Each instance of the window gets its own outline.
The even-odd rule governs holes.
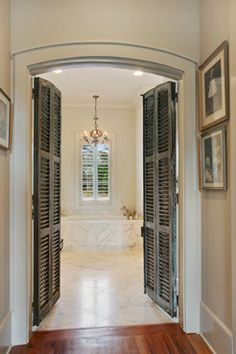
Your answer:
[[[108,143],[94,145],[92,144],[82,143],[81,148],[81,196],[83,201],[110,201],[110,144]]]

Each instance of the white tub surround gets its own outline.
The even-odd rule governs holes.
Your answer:
[[[96,217],[88,219],[84,216],[70,216],[62,217],[62,237],[64,241],[64,249],[67,250],[99,250],[97,249],[106,250],[113,250],[111,249],[119,250],[126,249],[142,245],[141,228],[143,221],[141,220],[128,220],[119,216],[114,215],[113,217],[109,216],[107,219],[103,219]]]

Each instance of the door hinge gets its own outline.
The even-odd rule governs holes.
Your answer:
[[[179,306],[179,295],[177,295],[176,298],[176,305]]]
[[[62,251],[64,246],[64,241],[62,238],[60,241],[60,251]]]
[[[35,90],[36,89],[32,88],[32,99],[36,98],[35,97]]]
[[[145,231],[145,227],[143,225],[141,228],[141,237],[144,237]]]
[[[32,220],[34,220],[34,195],[32,195]]]
[[[178,102],[178,92],[176,92],[175,95],[175,102]]]
[[[176,204],[179,204],[179,193],[176,193]]]

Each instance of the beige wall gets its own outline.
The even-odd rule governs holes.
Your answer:
[[[230,176],[231,196],[231,246],[232,254],[231,252],[232,272],[232,320],[233,338],[233,342],[234,354],[236,351],[236,239],[235,235],[236,225],[236,161],[235,157],[236,145],[236,99],[235,101],[236,93],[236,29],[236,23],[235,19],[236,9],[236,4],[235,0],[230,0],[229,17],[229,23],[230,33],[229,37],[230,45],[230,98],[230,108],[231,118],[230,127],[231,125],[230,135],[231,147],[230,145],[231,160],[230,164],[231,170]]]
[[[0,353],[4,351],[3,347],[9,345],[10,339],[9,337],[10,333],[9,322],[10,316],[10,305],[9,282],[10,275],[9,272],[9,200],[9,153],[0,148]],[[10,96],[10,32],[9,30],[10,26],[9,17],[10,5],[8,0],[0,0],[0,87]]]
[[[82,41],[101,41],[124,42],[161,48],[169,50],[196,59],[199,55],[197,38],[199,30],[198,13],[198,0],[168,0],[164,1],[158,0],[122,0],[118,1],[112,0],[89,1],[85,0],[52,0],[48,1],[28,0],[12,0],[12,52],[30,48],[58,43]]]
[[[75,159],[79,159],[79,154],[76,154],[76,133],[81,131],[81,137],[84,130],[92,130],[94,111],[92,106],[88,108],[76,107],[63,107],[62,122],[62,207],[67,214],[76,214],[85,212],[100,213],[121,213],[121,208],[124,204],[128,207],[135,207],[135,119],[133,109],[115,107],[113,108],[98,107],[98,114],[100,118],[99,122],[99,128],[111,133],[113,140],[112,152],[115,157],[112,161],[112,172],[114,179],[112,195],[113,201],[112,206],[96,208],[93,204],[89,209],[79,205],[76,186],[79,176],[79,164]]]
[[[231,231],[236,229],[236,218],[234,214],[236,207],[236,164],[234,154],[236,147],[236,105],[234,98],[236,94],[236,41],[235,0],[182,0],[178,1],[170,0],[163,2],[159,0],[138,1],[132,0],[128,1],[122,0],[118,2],[105,0],[94,2],[84,0],[72,1],[53,0],[49,2],[34,0],[12,0],[12,52],[30,48],[58,43],[78,41],[111,41],[125,42],[162,48],[176,52],[196,59],[200,57],[201,63],[225,39],[230,40],[231,100],[231,128],[229,132],[229,165],[228,169],[229,177],[229,186],[227,192],[202,192],[202,289],[201,330],[212,346],[221,354],[230,353],[231,337],[231,330],[236,328],[236,309],[233,300],[233,322],[231,305],[232,301],[231,290],[233,285],[234,293],[236,298],[235,274],[231,274],[231,247],[233,251],[232,263],[236,262],[235,234]],[[0,178],[5,180],[0,186],[6,194],[7,171],[2,174],[2,164],[8,164],[7,154],[1,152],[0,159]],[[1,72],[3,65],[0,65],[0,84],[7,88],[6,70],[3,69],[5,80]],[[4,224],[0,223],[0,239],[3,233],[2,229],[6,223],[7,218],[3,217]],[[0,213],[0,218],[6,214],[5,200]],[[199,29],[199,23],[201,28],[200,39],[200,52],[198,39]],[[199,1],[201,5],[199,22],[198,5]],[[0,10],[0,15],[5,19],[4,12]],[[4,35],[5,31],[0,31],[0,38]],[[6,306],[0,304],[0,310]],[[0,53],[0,61],[4,60]],[[236,263],[233,269],[236,273]],[[2,281],[0,267],[0,281]],[[231,275],[233,282],[231,286]]]
[[[231,218],[231,180],[230,176],[231,170],[231,146],[230,131],[231,127],[229,125],[228,132],[228,188],[227,192],[212,192],[208,191],[202,192],[202,296],[201,319],[201,329],[207,339],[216,351],[223,354],[231,352],[232,308],[231,263],[231,230],[230,226]],[[202,63],[214,50],[218,45],[225,40],[230,40],[230,0],[201,0],[200,25],[200,57]],[[231,113],[231,120],[234,118]]]

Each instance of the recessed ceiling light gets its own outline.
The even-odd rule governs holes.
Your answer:
[[[135,76],[142,76],[143,74],[143,72],[141,71],[134,71],[133,74]]]
[[[57,74],[62,73],[62,70],[60,69],[52,71]]]

